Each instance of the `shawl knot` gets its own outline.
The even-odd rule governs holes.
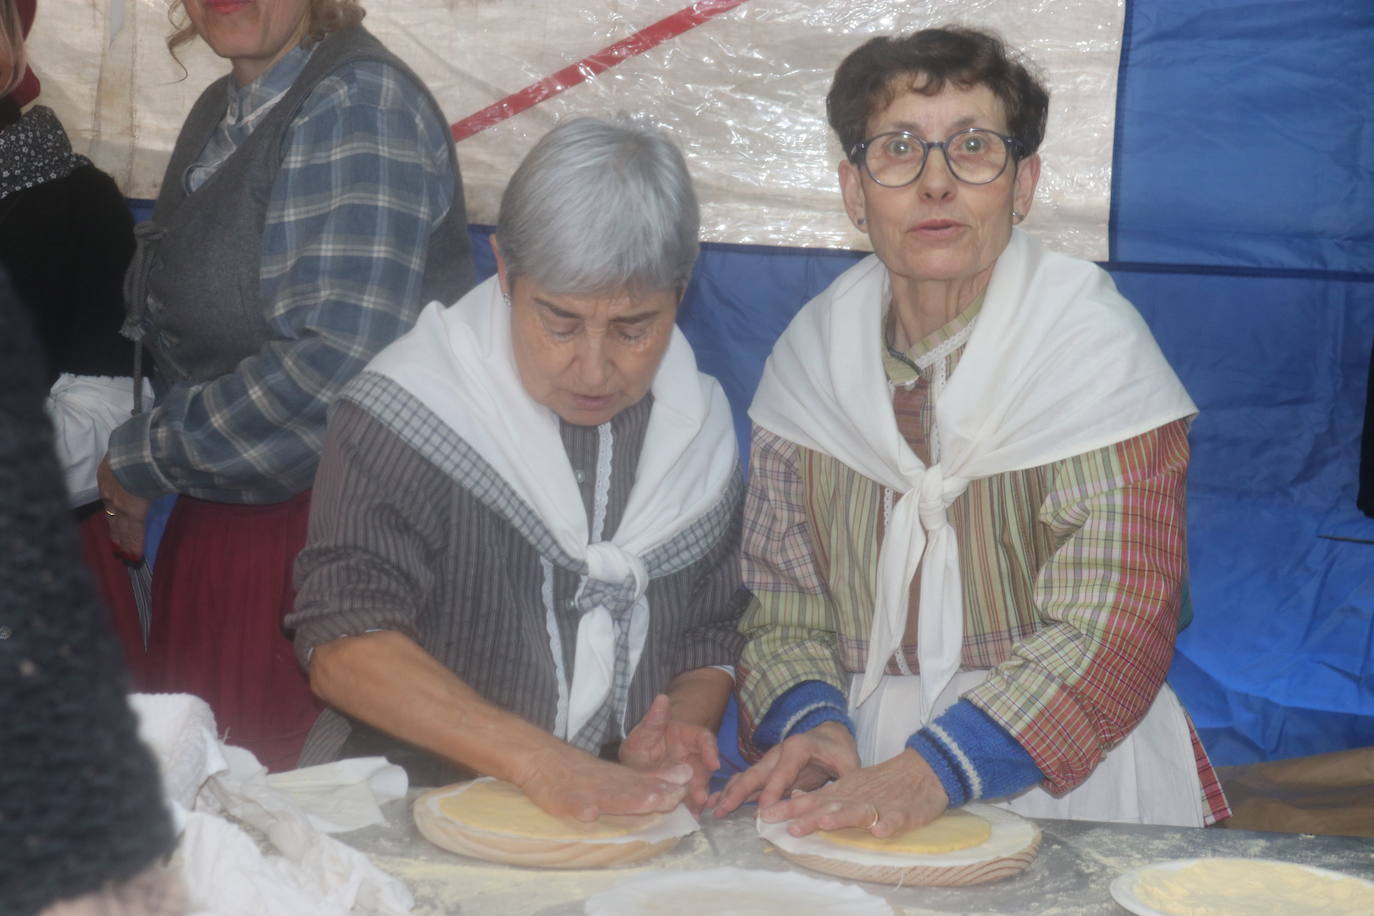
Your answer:
[[[926,532],[935,532],[948,525],[947,508],[953,500],[946,497],[947,482],[940,464],[936,464],[925,470],[915,496],[918,500],[918,510],[921,523]],[[958,483],[957,478],[952,478],[950,483]]]
[[[644,594],[649,584],[649,576],[646,565],[640,557],[611,542],[604,541],[588,545],[585,559],[588,571],[574,599],[576,607],[583,615],[602,606],[616,619],[622,618]]]

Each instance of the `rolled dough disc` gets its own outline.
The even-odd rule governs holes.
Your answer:
[[[991,836],[991,825],[986,819],[962,810],[954,810],[944,814],[929,824],[882,838],[876,837],[865,828],[848,828],[817,832],[816,838],[841,846],[900,854],[931,854],[957,851],[979,845]]]
[[[1279,913],[1297,916],[1353,916],[1374,913],[1374,883],[1325,869],[1274,860],[1218,857],[1162,863],[1137,870],[1129,887],[1129,896],[1154,912],[1183,916],[1228,916],[1239,913]],[[1112,894],[1125,906],[1115,881]],[[1135,912],[1144,912],[1139,907],[1127,906]]]
[[[560,868],[595,868],[635,863],[669,850],[681,840],[680,835],[664,838],[653,830],[664,815],[606,816],[589,823],[548,814],[528,799],[517,786],[493,779],[480,779],[434,790],[418,797],[413,808],[415,821],[422,835],[444,849],[488,861],[526,866]]]
[[[1041,840],[1040,831],[1034,824],[1012,813],[987,805],[970,805],[960,810],[971,816],[971,824],[953,829],[962,836],[960,844],[971,835],[968,831],[981,832],[977,819],[988,825],[986,838],[962,848],[925,852],[894,848],[881,842],[863,846],[838,844],[831,838],[820,833],[798,839],[786,833],[786,824],[759,824],[760,835],[775,845],[784,857],[813,870],[845,878],[886,884],[944,886],[978,884],[1008,878],[1024,870],[1034,858]]]

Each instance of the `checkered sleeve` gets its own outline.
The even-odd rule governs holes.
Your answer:
[[[751,743],[755,728],[783,696],[803,682],[818,682],[844,695],[848,684],[837,660],[835,624],[814,547],[802,493],[803,482],[798,465],[798,446],[756,426],[753,433],[749,478],[745,499],[741,568],[744,583],[754,594],[740,626],[747,640],[736,675],[741,703],[741,731],[745,755],[755,756],[763,750]]]
[[[1023,746],[1044,775],[1047,787],[1058,794],[1083,782],[1097,764],[1145,715],[1164,681],[1172,657],[1186,577],[1185,479],[1189,455],[1186,421],[1181,420],[1115,445],[1060,462],[1051,468],[1050,491],[1040,511],[1040,521],[1051,527],[1057,546],[1035,583],[1036,612],[1044,625],[1015,646],[1010,657],[966,697]]]
[[[116,475],[130,491],[147,498],[173,491],[227,502],[273,502],[310,487],[324,439],[327,406],[334,395],[373,355],[411,326],[423,304],[419,299],[430,234],[454,203],[453,169],[445,127],[404,74],[379,62],[365,62],[342,68],[315,88],[290,128],[261,238],[260,294],[274,339],[232,372],[202,384],[173,386],[152,410],[123,425],[111,439],[110,460]]]

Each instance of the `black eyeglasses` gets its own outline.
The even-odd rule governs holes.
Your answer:
[[[850,152],[851,161],[862,165],[872,179],[883,187],[896,188],[906,186],[917,180],[924,171],[931,149],[940,149],[953,176],[964,183],[979,185],[990,183],[998,178],[1021,145],[1016,139],[985,128],[969,128],[953,133],[943,141],[927,141],[907,131],[897,131],[880,134],[856,144]]]

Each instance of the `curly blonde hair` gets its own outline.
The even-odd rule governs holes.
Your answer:
[[[312,41],[318,41],[328,33],[348,29],[360,24],[366,14],[359,0],[309,0],[307,36]],[[175,55],[176,48],[196,37],[196,31],[184,9],[184,0],[170,0],[168,14],[173,30],[167,38],[168,49]]]

